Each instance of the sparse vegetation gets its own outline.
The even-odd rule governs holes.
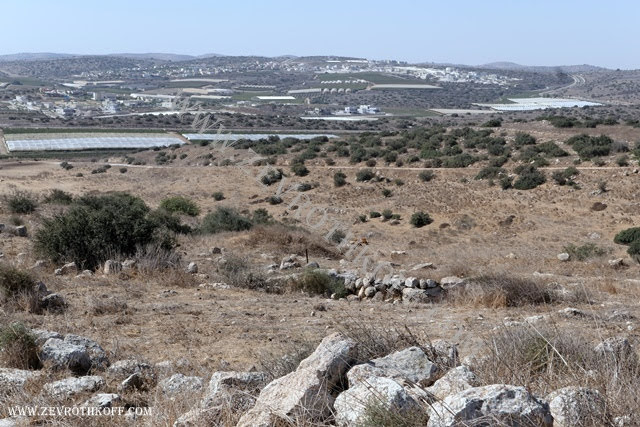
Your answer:
[[[420,228],[430,224],[434,221],[433,220],[427,213],[420,211],[413,213],[410,219],[410,224],[416,228]]]
[[[32,213],[36,210],[37,206],[37,201],[35,197],[30,193],[26,191],[15,191],[11,194],[4,196],[4,201],[8,208],[11,213],[20,214],[28,214]]]
[[[0,360],[5,367],[21,369],[25,370],[30,369],[38,369],[41,367],[40,360],[38,356],[38,348],[35,342],[35,338],[27,328],[22,323],[14,322],[0,328]]]
[[[192,200],[182,196],[174,196],[161,200],[160,207],[165,210],[172,213],[177,213],[184,214],[190,216],[198,216],[200,212],[200,208]]]
[[[203,219],[200,229],[201,233],[211,234],[229,231],[242,231],[250,229],[253,225],[252,221],[248,218],[242,215],[232,208],[224,207],[218,207],[215,211],[208,214]]]
[[[335,293],[337,298],[346,297],[347,293],[344,287],[344,282],[337,278],[335,278],[322,271],[316,270],[306,270],[299,278],[292,280],[288,288],[293,291],[300,291],[315,295],[322,295],[328,297]]]
[[[346,185],[347,181],[346,180],[346,175],[341,171],[339,171],[334,173],[333,180],[335,188],[336,187],[341,187],[345,185]]]

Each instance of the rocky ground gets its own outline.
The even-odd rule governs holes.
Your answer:
[[[292,184],[314,183],[310,191],[285,193],[281,204],[268,202],[277,186],[264,186],[254,179],[261,167],[206,167],[193,160],[208,153],[208,147],[187,146],[179,149],[187,158],[168,165],[153,165],[153,153],[145,153],[147,165],[130,165],[120,174],[122,158],[104,159],[113,166],[106,173],[92,174],[97,164],[77,159],[72,170],[61,169],[57,161],[7,161],[0,164],[2,194],[26,189],[41,200],[34,213],[15,215],[3,204],[0,210],[0,264],[29,273],[35,285],[27,298],[3,302],[0,320],[4,330],[20,323],[34,338],[34,363],[18,367],[5,349],[0,377],[3,424],[48,423],[63,425],[427,425],[637,425],[637,348],[639,266],[613,238],[619,231],[638,224],[636,164],[627,167],[580,165],[579,188],[555,185],[552,180],[530,191],[504,190],[473,179],[480,168],[434,169],[435,178],[427,183],[418,178],[419,168],[379,166],[377,182],[356,182],[356,167],[345,162],[332,166],[309,161],[309,176],[288,178]],[[43,201],[52,189],[61,189],[76,196],[115,190],[133,193],[155,209],[168,194],[190,197],[202,209],[200,216],[181,218],[194,227],[206,213],[224,205],[246,213],[265,208],[276,222],[245,231],[178,236],[180,263],[168,270],[146,269],[138,258],[116,257],[87,272],[77,265],[44,261],[33,251],[33,237],[45,219],[66,208]],[[106,417],[58,416],[12,417],[7,408],[29,404],[94,408],[124,407],[126,414]],[[339,291],[315,296],[303,286],[312,270],[340,285]],[[428,212],[434,222],[421,228],[411,227],[409,219],[417,210]],[[553,131],[536,122],[526,129],[542,140]],[[346,234],[343,246],[325,238],[336,226]],[[331,179],[337,169],[345,171],[347,186],[335,188]],[[368,214],[387,209],[400,216],[387,221]],[[549,173],[573,164],[567,158],[544,169]],[[264,287],[246,287],[248,274],[259,277]],[[584,260],[569,245],[592,248]],[[242,265],[242,274],[230,275],[228,265]],[[326,211],[329,219],[320,224],[318,211]],[[287,156],[277,166],[289,170]],[[212,193],[222,192],[223,200],[214,200]],[[389,197],[382,195],[383,187],[393,190]],[[152,414],[137,413],[144,408],[153,408]]]

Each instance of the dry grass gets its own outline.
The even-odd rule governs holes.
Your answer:
[[[275,253],[280,255],[293,254],[304,255],[306,249],[313,256],[318,256],[334,258],[338,257],[339,253],[337,248],[331,245],[320,236],[310,233],[303,229],[279,224],[257,226],[250,230],[247,237],[247,245],[251,247],[259,247],[269,249]]]
[[[520,306],[545,304],[553,302],[556,298],[552,289],[547,285],[533,280],[499,274],[500,275],[483,275],[472,279],[464,286],[457,286],[447,295],[447,299],[458,305],[484,306],[493,308],[504,307],[516,307]]]
[[[596,389],[605,397],[608,410],[612,416],[632,416],[630,425],[635,425],[640,422],[640,416],[637,412],[640,402],[640,398],[636,391],[640,384],[640,367],[636,355],[623,355],[619,358],[612,355],[603,356],[595,351],[591,340],[573,328],[555,324],[542,327],[530,326],[503,328],[487,338],[485,347],[486,357],[479,358],[473,369],[483,384],[503,383],[523,386],[537,394],[543,396],[555,390],[568,386],[575,386]],[[610,419],[593,419],[579,425],[590,426],[606,426]]]

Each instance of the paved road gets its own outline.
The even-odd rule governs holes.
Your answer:
[[[586,83],[586,79],[581,75],[571,75],[573,82],[570,84],[566,86],[558,88],[548,90],[540,92],[540,95],[549,94],[562,90],[568,89],[573,87],[576,86],[581,86],[585,84]]]

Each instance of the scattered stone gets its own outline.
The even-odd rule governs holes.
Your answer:
[[[93,396],[82,404],[82,407],[94,407],[103,409],[104,408],[110,408],[114,406],[121,401],[120,395],[112,393],[100,393]]]
[[[610,360],[613,359],[616,364],[634,362],[637,360],[637,356],[634,351],[629,341],[626,337],[612,337],[607,339],[595,346],[594,351],[602,357]]]
[[[549,404],[550,410],[554,420],[554,427],[569,427],[579,425],[609,425],[606,403],[601,394],[596,390],[579,387],[566,387],[555,391],[546,396],[546,400]]]
[[[39,356],[42,362],[51,364],[52,368],[57,369],[63,369],[67,368],[78,374],[86,374],[91,367],[92,363],[86,347],[70,343],[58,338],[49,338],[41,348]]]
[[[280,266],[280,270],[284,270],[296,268],[299,268],[300,266],[299,262],[297,261],[297,257],[294,253],[294,255],[290,255],[284,258],[281,262]]]
[[[127,271],[134,270],[135,269],[137,265],[137,261],[132,259],[126,259],[122,264],[122,269],[123,271]]]
[[[459,356],[457,348],[457,345],[441,339],[437,339],[430,342],[423,346],[427,351],[429,359],[445,370],[448,369],[453,368],[459,365]]]
[[[153,371],[152,367],[149,364],[135,360],[121,360],[116,362],[109,366],[106,372],[111,376],[119,380],[126,378],[136,373],[140,373],[151,374]]]
[[[62,340],[64,336],[57,332],[54,332],[41,329],[31,329],[30,332],[35,338],[35,342],[37,346],[42,346],[49,338],[54,338]]]
[[[449,427],[472,424],[476,421],[485,420],[491,420],[488,425],[510,426],[514,427],[531,425],[549,427],[553,426],[553,418],[550,412],[548,404],[534,397],[523,387],[499,384],[470,388],[459,393],[448,396],[444,400],[433,403],[429,411],[430,415],[428,427]]]
[[[193,262],[190,262],[187,267],[186,270],[186,272],[190,274],[194,274],[198,273],[198,267],[197,263]]]
[[[613,268],[616,269],[627,267],[626,263],[625,263],[623,258],[619,258],[615,259],[612,259],[608,261],[608,265]]]
[[[440,377],[432,386],[425,389],[438,400],[444,400],[447,396],[461,392],[467,389],[475,387],[480,385],[476,375],[466,366],[460,366],[449,370],[441,379]]]
[[[54,293],[50,293],[40,299],[40,305],[43,309],[51,311],[62,311],[67,305],[66,300],[60,294]]]
[[[211,250],[211,254],[222,254],[223,250],[222,248],[218,247],[213,247]]]
[[[557,259],[560,261],[561,261],[565,262],[570,260],[570,256],[568,253],[564,252],[557,255]]]
[[[158,387],[164,394],[172,396],[183,393],[195,392],[200,391],[203,387],[203,380],[201,377],[193,376],[187,376],[178,373],[159,382]]]
[[[403,302],[409,303],[413,302],[420,303],[427,303],[431,302],[441,294],[441,289],[439,288],[418,289],[410,288],[404,288],[402,291],[402,296]]]
[[[122,393],[143,389],[144,385],[144,379],[143,375],[139,372],[135,372],[123,380],[118,387],[118,391]]]
[[[336,333],[326,337],[309,357],[303,360],[295,371],[268,384],[260,393],[253,408],[243,415],[237,425],[239,427],[269,427],[284,419],[294,419],[298,416],[303,416],[309,421],[325,417],[329,414],[334,400],[331,391],[341,380],[355,357],[357,348],[355,341]]]
[[[399,351],[378,359],[374,359],[366,363],[353,366],[347,373],[347,377],[351,386],[367,381],[372,377],[383,377],[393,379],[401,379],[410,381],[424,387],[433,384],[441,372],[437,365],[431,361],[421,348],[417,347],[412,347]]]
[[[420,279],[419,284],[420,289],[424,289],[435,288],[439,286],[437,282],[435,280],[429,279]]]
[[[105,275],[118,274],[121,270],[122,272],[122,265],[119,261],[111,260],[107,260],[104,264],[103,268],[103,272]]]
[[[419,288],[420,284],[420,280],[414,277],[410,277],[405,280],[405,287],[410,288]]]
[[[417,407],[417,403],[400,384],[392,379],[383,377],[374,377],[369,378],[365,381],[355,385],[338,395],[334,403],[336,423],[340,426],[349,426],[360,425],[363,421],[366,414],[367,406],[372,404],[377,406],[381,405],[394,413],[401,414]]]
[[[77,266],[76,266],[75,262],[71,262],[62,266],[62,267],[55,270],[54,274],[57,276],[62,276],[70,274],[77,274],[78,270]]]
[[[317,269],[320,268],[318,262],[312,261],[305,265],[305,268]]]
[[[74,345],[81,346],[85,348],[89,356],[92,368],[102,370],[107,368],[110,364],[105,350],[96,342],[88,338],[81,336],[69,334],[64,337],[64,342]]]
[[[442,278],[440,281],[440,285],[445,289],[451,289],[460,286],[464,286],[466,283],[466,279],[455,276],[447,276],[449,277]]]
[[[411,267],[411,271],[416,271],[424,269],[433,269],[437,268],[432,263],[426,262],[428,263],[423,263],[415,265],[412,269]]]
[[[46,384],[43,386],[43,390],[52,397],[65,398],[71,397],[77,394],[87,392],[93,392],[98,390],[104,386],[105,382],[103,378],[99,376],[84,376],[80,377],[72,377]]]
[[[572,307],[568,307],[564,309],[561,309],[558,313],[566,317],[587,317],[588,315],[587,313],[581,310]]]
[[[0,368],[0,395],[5,396],[21,390],[29,380],[38,378],[41,374],[36,371],[25,370],[9,368]]]
[[[376,295],[376,291],[375,287],[371,286],[366,286],[368,287],[364,288],[364,296],[367,298],[371,298]]]
[[[14,228],[14,234],[19,237],[27,237],[27,235],[28,235],[26,226],[22,225],[21,225]]]
[[[254,404],[262,386],[266,383],[267,379],[266,374],[259,372],[215,372],[212,376],[204,397],[201,403],[201,407],[211,412],[217,409],[221,410],[227,405],[241,412],[249,410]]]

